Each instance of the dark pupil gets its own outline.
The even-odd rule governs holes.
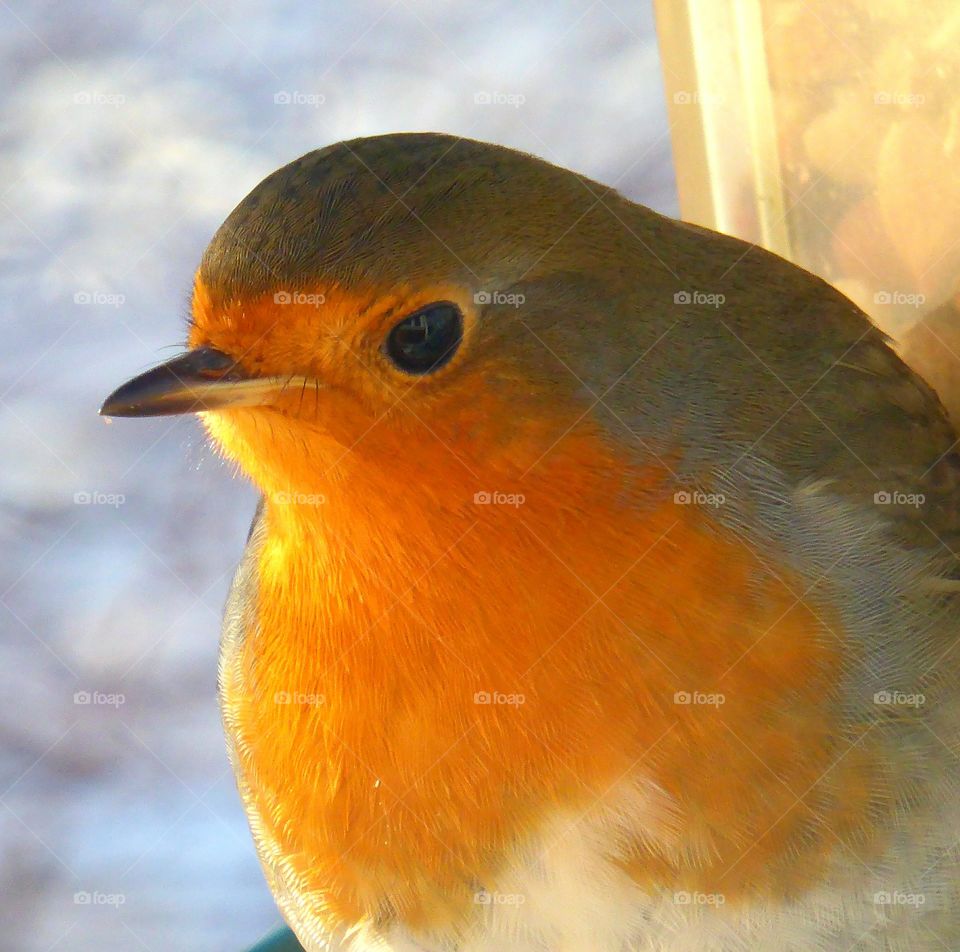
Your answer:
[[[455,305],[448,303],[437,303],[424,308],[403,320],[392,329],[387,340],[387,352],[396,365],[408,373],[427,373],[440,367],[450,359],[460,343],[462,335],[462,322],[459,310]]]

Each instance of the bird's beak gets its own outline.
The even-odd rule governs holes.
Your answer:
[[[99,411],[101,415],[117,417],[139,417],[173,415],[236,407],[268,404],[278,394],[288,387],[300,388],[307,379],[299,376],[251,376],[242,372],[233,358],[211,347],[200,347],[172,359],[126,382],[107,397]]]

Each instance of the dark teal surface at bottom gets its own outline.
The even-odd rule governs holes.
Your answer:
[[[262,939],[258,944],[250,948],[249,952],[303,952],[302,947],[290,929],[284,927]]]

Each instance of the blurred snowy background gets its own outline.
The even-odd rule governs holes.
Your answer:
[[[676,213],[667,123],[650,7],[625,0],[469,3],[460,0],[261,3],[213,0],[67,5],[41,0],[0,0],[0,38],[6,106],[0,149],[4,360],[0,369],[0,673],[3,689],[0,808],[0,949],[21,952],[81,950],[241,950],[280,921],[260,873],[226,760],[215,699],[217,641],[221,607],[254,505],[254,493],[208,450],[193,419],[105,423],[95,413],[112,386],[165,356],[181,341],[192,273],[207,240],[232,207],[271,170],[304,152],[344,138],[397,130],[438,130],[504,143],[587,173],[664,212]]]

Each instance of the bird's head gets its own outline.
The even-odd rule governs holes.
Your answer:
[[[134,379],[108,398],[102,412],[124,417],[201,411],[214,440],[267,492],[314,493],[363,471],[409,480],[428,494],[484,488],[491,477],[508,486],[569,445],[596,438],[596,392],[623,372],[623,357],[636,351],[617,340],[630,326],[628,278],[645,268],[648,288],[669,277],[654,255],[645,254],[639,228],[657,229],[660,218],[616,224],[636,208],[609,189],[533,157],[496,146],[434,134],[357,139],[308,154],[270,175],[242,201],[216,233],[195,276],[188,353]]]

